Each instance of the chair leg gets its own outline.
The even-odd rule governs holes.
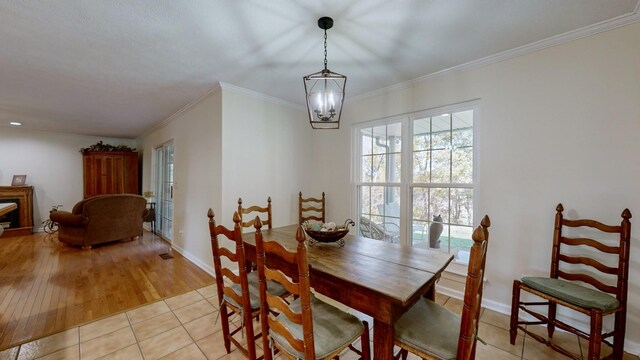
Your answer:
[[[590,328],[589,350],[588,359],[591,360],[595,360],[599,359],[602,340],[602,314],[599,310],[591,309],[590,323],[591,321]]]
[[[516,339],[517,335],[518,317],[519,313],[520,291],[520,280],[514,280],[512,294],[512,302],[510,324],[510,331],[509,329],[510,337],[510,343],[514,346]]]
[[[476,355],[477,341],[474,341],[472,346],[469,359],[476,359]]]
[[[614,359],[622,359],[624,352],[625,326],[626,328],[626,309],[621,311],[620,311],[615,314],[615,319],[614,332],[615,330],[613,345],[613,351],[612,355]]]
[[[361,359],[365,360],[369,360],[370,358],[370,351],[369,330],[369,326],[367,322],[363,320],[364,329],[363,333],[361,337],[361,346],[362,352]]]
[[[245,311],[243,314],[244,319],[243,319],[246,337],[246,342],[248,357],[252,360],[256,359],[256,353],[255,340],[253,324],[253,318],[252,314]]]
[[[549,301],[548,312],[548,321],[547,326],[548,336],[550,339],[553,335],[555,329],[555,325],[554,325],[556,318],[557,305],[555,302]]]
[[[230,334],[229,325],[229,317],[227,312],[227,308],[224,304],[220,304],[219,309],[220,318],[223,334],[223,338],[226,351],[229,353],[231,352],[231,348],[230,345],[231,345],[229,337],[230,337],[229,332]]]

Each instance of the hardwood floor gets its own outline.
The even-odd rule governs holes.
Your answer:
[[[145,230],[145,235],[138,240],[105,244],[88,250],[67,246],[59,242],[56,237],[42,233],[26,236],[0,239],[0,351],[4,349],[100,318],[215,283],[213,277],[176,252],[171,252],[170,245]],[[161,253],[170,253],[174,258],[165,260],[160,257]]]

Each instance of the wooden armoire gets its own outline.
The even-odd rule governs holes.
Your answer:
[[[88,198],[93,196],[107,194],[121,194],[125,193],[138,194],[138,152],[116,151],[88,151],[83,153],[84,187],[84,198]]]

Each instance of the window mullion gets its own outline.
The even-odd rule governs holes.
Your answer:
[[[401,158],[401,163],[400,202],[402,205],[400,211],[400,226],[401,230],[400,243],[404,245],[410,245],[411,241],[409,234],[410,223],[412,222],[412,214],[410,202],[411,198],[410,193],[410,184],[412,180],[412,156],[413,148],[412,133],[410,119],[407,117],[402,120],[402,126],[401,137],[402,141]]]

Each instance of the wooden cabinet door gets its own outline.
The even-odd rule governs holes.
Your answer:
[[[106,194],[120,194],[125,193],[138,194],[138,153],[116,153],[112,152],[104,153],[94,152],[89,154],[84,154],[84,198]]]
[[[113,156],[101,156],[99,160],[101,163],[101,171],[100,176],[101,180],[98,187],[98,191],[96,195],[111,194],[113,193],[114,186],[113,173]]]
[[[83,159],[84,179],[84,198],[95,196],[97,192],[97,187],[100,180],[101,174],[101,169],[99,165],[96,169],[96,162],[93,155],[84,155]]]
[[[123,156],[123,163],[122,167],[123,171],[123,185],[122,192],[124,193],[139,194],[138,187],[138,153],[132,153]]]
[[[124,193],[125,174],[124,171],[124,159],[122,155],[118,155],[109,157],[108,167],[105,171],[109,184],[107,191],[107,194],[119,194]]]

